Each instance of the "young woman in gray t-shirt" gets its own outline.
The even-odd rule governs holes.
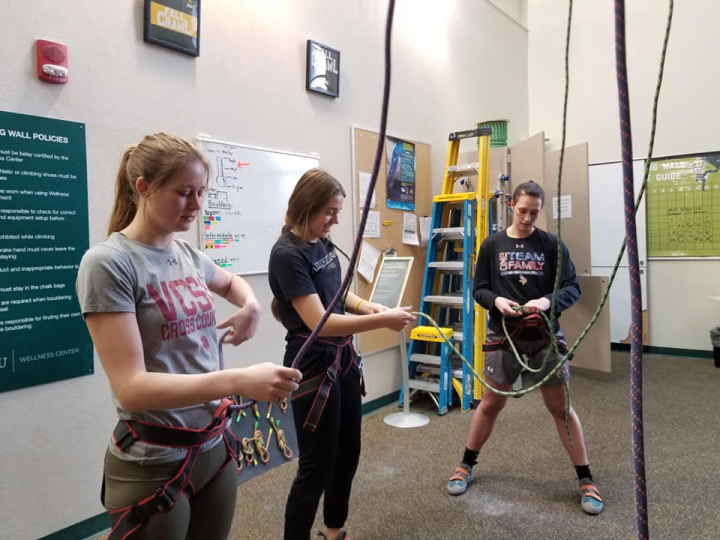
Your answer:
[[[226,342],[237,345],[251,338],[257,329],[261,310],[250,286],[242,279],[215,265],[208,256],[173,234],[188,231],[201,210],[208,183],[209,166],[202,154],[186,140],[158,132],[125,151],[117,177],[115,204],[106,240],[85,253],[78,272],[77,291],[84,318],[109,381],[120,421],[114,432],[105,459],[103,504],[109,511],[113,528],[110,539],[132,533],[134,538],[227,538],[234,514],[237,486],[227,425],[226,396],[241,395],[254,399],[275,402],[289,396],[303,376],[299,371],[268,363],[241,369],[218,370],[218,328],[230,329]],[[217,325],[211,292],[239,307],[231,317]]]

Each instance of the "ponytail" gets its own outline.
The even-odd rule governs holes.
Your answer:
[[[115,202],[108,229],[108,234],[120,231],[128,226],[134,219],[138,210],[139,198],[135,183],[142,176],[149,187],[146,197],[152,192],[162,187],[176,172],[194,162],[202,164],[207,177],[209,173],[209,164],[200,151],[188,141],[180,137],[162,133],[145,136],[141,142],[128,148],[123,155],[116,179]]]
[[[137,209],[137,195],[128,173],[128,163],[135,146],[135,144],[127,149],[123,155],[119,169],[116,177],[115,202],[108,228],[108,235],[120,231],[128,226],[132,221],[135,216]]]
[[[271,303],[271,312],[273,316],[278,322],[282,322],[280,317],[279,308],[279,304],[276,298],[274,297],[273,296]]]

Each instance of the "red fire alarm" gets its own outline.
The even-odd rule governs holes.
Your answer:
[[[36,41],[37,59],[37,73],[39,78],[44,81],[56,84],[65,84],[68,80],[68,59],[67,46],[59,43],[39,39]]]

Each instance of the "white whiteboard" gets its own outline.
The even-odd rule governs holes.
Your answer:
[[[210,164],[210,180],[207,195],[204,202],[200,225],[201,248],[220,266],[235,274],[246,275],[267,273],[270,251],[281,232],[288,200],[299,178],[308,170],[319,166],[319,157],[293,154],[245,146],[227,142],[198,138],[196,143]]]
[[[623,180],[622,163],[616,162],[589,166],[589,186],[591,249],[591,276],[610,276],[625,235]],[[610,310],[610,341],[618,343],[628,338],[631,322],[629,271],[626,250],[611,289],[609,298]],[[647,311],[647,247],[645,202],[643,199],[636,215],[636,223],[642,294],[642,310]],[[645,160],[634,160],[633,165],[636,198],[643,180]]]
[[[611,288],[608,301],[610,306],[609,316],[610,320],[610,342],[619,343],[627,339],[630,331],[632,318],[630,288],[629,270],[627,266],[620,266]],[[647,312],[647,274],[644,269],[640,269],[640,279],[642,291],[642,310]],[[592,276],[604,276],[609,278],[613,267],[591,267]]]
[[[614,266],[625,235],[625,231],[622,164],[617,162],[593,165],[589,166],[589,197],[591,249],[591,266]],[[645,201],[643,200],[636,215],[636,223],[640,266],[647,266],[647,246]],[[644,160],[635,160],[633,165],[636,197],[639,191],[644,172]],[[626,252],[621,260],[621,266],[628,266]]]

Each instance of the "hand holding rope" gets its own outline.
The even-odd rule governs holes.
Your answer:
[[[412,312],[415,316],[424,318],[432,324],[456,356],[460,358],[470,371],[475,379],[480,382],[483,386],[496,394],[511,397],[520,397],[533,391],[545,384],[548,380],[558,372],[570,358],[570,354],[561,355],[555,339],[551,339],[550,347],[543,362],[543,369],[552,350],[556,353],[557,363],[543,379],[530,387],[515,391],[505,391],[497,389],[490,385],[474,370],[474,366],[469,362],[455,346],[451,339],[446,337],[435,320],[430,316],[421,312]],[[574,449],[574,442],[570,431],[569,416],[571,405],[569,386],[567,378],[563,377],[566,394],[566,412],[565,416],[566,432],[570,446]],[[516,358],[521,365],[526,367],[512,341],[512,337],[508,331],[505,322],[505,315],[502,316],[503,328],[506,337],[511,346]],[[550,320],[544,312],[539,313],[550,329]],[[522,310],[522,306],[513,309],[517,311]],[[530,371],[537,372],[538,370],[530,369]]]

